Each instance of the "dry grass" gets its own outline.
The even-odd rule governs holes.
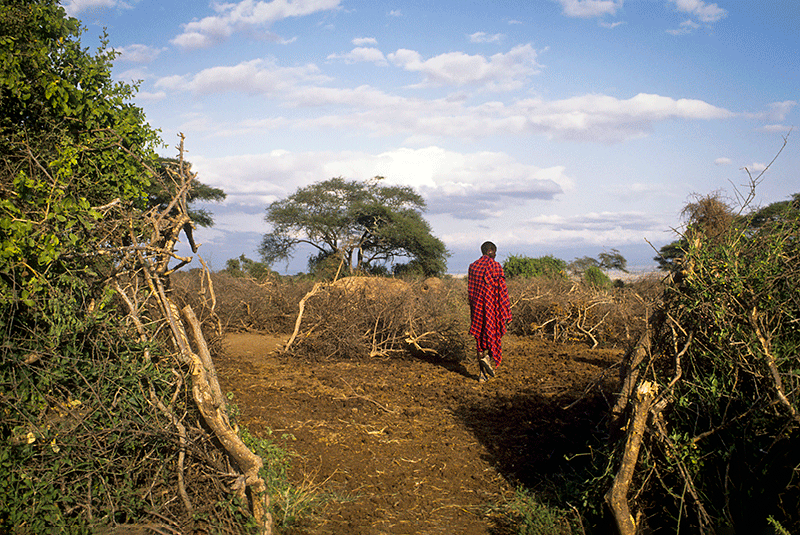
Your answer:
[[[307,300],[298,335],[291,348],[292,355],[313,359],[416,355],[453,360],[462,360],[473,342],[468,334],[469,316],[465,279],[450,278],[408,282],[393,278],[349,277],[323,287]],[[521,336],[536,336],[563,343],[586,343],[593,346],[622,347],[637,339],[645,327],[648,314],[664,289],[658,274],[633,281],[622,288],[601,290],[569,280],[535,279],[517,279],[508,281],[514,319],[508,331]],[[173,289],[181,302],[192,305],[206,325],[207,337],[213,341],[215,325],[225,332],[289,333],[293,331],[300,301],[313,288],[313,280],[276,277],[259,282],[222,273],[211,275],[216,301],[212,301],[207,286],[198,275],[191,272],[174,278]]]

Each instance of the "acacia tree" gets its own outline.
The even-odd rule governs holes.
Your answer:
[[[313,272],[315,265],[333,257],[343,260],[351,272],[375,270],[392,263],[399,257],[411,258],[404,268],[418,271],[425,276],[440,275],[446,268],[447,251],[443,243],[431,234],[430,225],[421,217],[425,206],[424,199],[408,186],[389,186],[382,183],[383,177],[378,177],[365,181],[350,181],[337,177],[299,189],[287,198],[273,203],[266,209],[265,219],[272,227],[272,231],[264,236],[259,252],[267,264],[290,258],[297,246],[301,244],[311,245],[319,252],[310,258],[309,266]]]

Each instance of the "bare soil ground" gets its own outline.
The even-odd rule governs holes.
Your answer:
[[[604,435],[606,415],[616,383],[617,370],[609,368],[621,358],[620,350],[593,350],[583,345],[556,345],[545,341],[507,336],[504,340],[504,359],[495,379],[481,385],[477,380],[477,361],[446,363],[413,358],[371,359],[308,362],[281,355],[274,349],[286,339],[248,333],[227,335],[224,354],[216,359],[223,390],[232,392],[241,412],[241,419],[254,435],[265,436],[270,432],[279,445],[296,452],[291,476],[295,483],[338,497],[284,533],[368,535],[387,534],[500,534],[510,532],[506,520],[491,507],[509,499],[519,485],[538,490],[554,478],[579,471],[591,456],[590,444]]]

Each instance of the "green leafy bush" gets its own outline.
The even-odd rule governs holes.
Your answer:
[[[595,288],[602,289],[609,289],[612,285],[612,280],[598,267],[592,266],[587,268],[583,275],[583,278],[586,283]]]
[[[515,255],[510,255],[503,263],[503,268],[507,278],[523,277],[566,278],[567,262],[549,255],[537,258],[533,258]]]
[[[800,529],[800,486],[796,483],[800,426],[800,220],[788,209],[783,216],[755,225],[750,218],[729,217],[727,226],[720,224],[721,218],[692,220],[684,236],[684,256],[674,269],[673,282],[665,291],[663,307],[650,319],[650,338],[638,360],[628,362],[628,378],[634,385],[653,380],[659,393],[651,410],[649,432],[645,433],[644,458],[638,463],[633,481],[641,487],[633,491],[652,528],[680,526],[694,533],[711,533],[721,528],[744,534],[765,531],[769,522],[778,523],[791,533]],[[729,214],[732,210],[715,208],[714,214]],[[708,232],[707,222],[714,221],[713,232]],[[630,394],[628,405],[637,403]],[[618,451],[626,447],[621,439]]]

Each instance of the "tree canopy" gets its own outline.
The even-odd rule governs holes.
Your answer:
[[[267,264],[290,258],[298,245],[307,244],[317,249],[317,254],[309,259],[310,269],[331,258],[343,261],[352,272],[379,270],[393,264],[398,257],[411,259],[405,264],[395,267],[395,271],[413,271],[425,276],[439,275],[445,271],[447,252],[444,243],[432,235],[429,225],[422,216],[425,206],[424,199],[408,186],[390,186],[383,183],[383,176],[364,181],[348,181],[340,176],[301,188],[285,199],[273,202],[266,210],[265,220],[272,226],[272,231],[264,236],[259,252]]]

